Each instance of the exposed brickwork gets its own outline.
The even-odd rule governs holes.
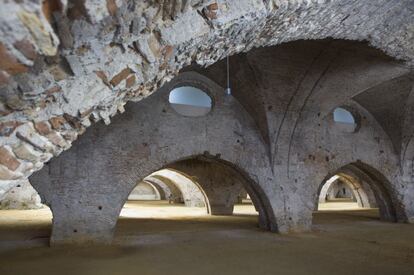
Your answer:
[[[20,163],[6,148],[2,147],[0,147],[0,164],[5,166],[9,169],[13,171],[14,171],[19,167]]]
[[[27,72],[28,70],[27,66],[21,63],[12,55],[10,53],[2,43],[0,43],[0,69],[12,75],[20,73]]]
[[[39,169],[53,156],[57,156],[93,123],[102,120],[109,125],[113,116],[124,111],[124,105],[129,101],[140,101],[153,93],[177,75],[179,70],[189,65],[209,66],[229,55],[250,51],[254,48],[277,45],[296,40],[317,40],[326,38],[367,41],[370,46],[380,49],[385,53],[376,65],[363,63],[368,60],[378,60],[368,55],[362,57],[355,72],[350,70],[351,79],[337,71],[337,76],[330,74],[337,68],[354,62],[351,57],[344,61],[337,47],[328,47],[315,54],[313,47],[301,49],[307,54],[314,54],[314,59],[303,61],[301,56],[282,67],[283,59],[271,64],[282,70],[292,70],[292,74],[284,75],[277,71],[267,75],[267,79],[286,79],[286,83],[296,83],[295,96],[289,97],[291,86],[282,81],[275,86],[280,88],[275,96],[257,95],[256,91],[271,91],[271,86],[264,76],[269,70],[263,70],[261,75],[254,72],[260,66],[251,60],[233,64],[232,68],[248,67],[255,83],[261,84],[252,87],[251,94],[240,100],[253,118],[267,147],[265,155],[269,157],[273,172],[286,174],[286,182],[302,182],[307,175],[301,170],[323,162],[323,167],[342,159],[331,152],[295,140],[303,135],[301,124],[317,109],[325,110],[333,102],[338,105],[349,101],[355,94],[382,86],[378,81],[384,76],[397,79],[409,76],[414,57],[413,0],[345,1],[211,0],[177,1],[136,1],[133,6],[124,1],[77,0],[65,6],[66,1],[45,1],[8,1],[0,3],[0,147],[16,151],[23,158],[14,160],[20,165],[12,171],[17,164],[7,158],[1,165],[1,180],[26,178]],[[414,208],[412,201],[414,144],[412,130],[414,112],[404,105],[394,114],[402,119],[402,129],[395,148],[402,153],[396,156],[383,148],[371,147],[382,152],[378,159],[378,166],[386,169],[384,173],[397,180],[394,187],[404,199],[408,209]],[[339,93],[325,93],[326,101],[312,97],[323,93],[323,88],[329,86],[327,75],[343,86],[332,88]],[[286,223],[306,227],[308,223],[294,217]],[[393,175],[395,159],[400,159],[401,175]],[[394,63],[386,54],[402,61],[394,67],[388,64]],[[310,202],[296,198],[305,209]],[[152,150],[146,146],[138,154],[146,154]],[[249,85],[242,79],[231,85]],[[308,123],[313,126],[312,133],[323,125]],[[377,142],[382,146],[386,139],[376,137]],[[263,98],[267,98],[273,103],[266,107]],[[319,141],[330,144],[323,135]],[[269,117],[269,113],[277,113],[280,117]],[[355,150],[355,145],[349,145],[347,151]],[[300,152],[314,148],[304,156]],[[300,172],[302,178],[291,178]],[[414,212],[406,218],[414,220]],[[303,80],[298,82],[296,77],[303,76]],[[289,101],[290,106],[280,106]],[[414,105],[412,99],[406,105]]]
[[[413,37],[410,27],[413,23],[406,5],[412,5],[412,1],[326,1],[311,2],[305,1],[263,1],[259,0],[195,1],[163,1],[159,4],[148,1],[142,1],[131,7],[120,1],[98,1],[94,0],[76,1],[66,8],[61,1],[47,0],[40,3],[3,3],[2,10],[10,14],[1,18],[1,24],[22,35],[14,36],[9,33],[1,33],[0,56],[0,82],[4,91],[1,123],[11,123],[17,119],[24,123],[35,120],[49,120],[54,130],[61,131],[61,136],[75,136],[66,132],[71,126],[80,133],[94,121],[104,120],[108,125],[112,116],[129,100],[137,101],[149,95],[175,75],[180,68],[193,62],[208,66],[229,54],[249,50],[253,47],[273,45],[296,39],[312,39],[328,37],[366,40],[391,55],[404,60],[411,64],[414,54],[412,47]],[[56,54],[56,57],[46,59],[41,66],[33,67],[35,58]],[[0,143],[11,145],[21,141],[13,135]],[[57,52],[58,42],[62,43],[62,50]],[[53,31],[51,24],[55,24],[57,34]],[[63,117],[71,118],[69,124]]]
[[[42,135],[48,135],[51,131],[50,125],[46,122],[38,122],[34,124],[35,129]]]

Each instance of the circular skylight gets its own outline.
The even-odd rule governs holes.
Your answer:
[[[209,113],[212,107],[212,100],[209,95],[200,89],[190,86],[182,86],[174,89],[170,92],[169,97],[169,102],[174,110],[181,115],[194,117],[203,116]]]
[[[349,111],[343,108],[339,107],[338,107],[334,110],[333,115],[333,119],[336,125],[341,128],[342,131],[347,132],[355,132],[358,126],[355,118],[353,114]]]

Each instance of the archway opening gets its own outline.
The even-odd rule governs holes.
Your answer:
[[[166,168],[158,170],[144,178],[131,192],[121,212],[120,217],[125,218],[134,218],[138,219],[145,218],[174,219],[178,219],[186,217],[203,216],[208,213],[207,206],[207,198],[201,187],[188,176],[184,174],[174,170]]]
[[[339,173],[326,180],[324,183],[319,194],[318,203],[318,210],[331,211],[365,209],[375,208],[376,205],[375,200],[372,196],[372,190],[368,185],[363,186],[359,180],[343,173]],[[371,198],[369,198],[367,194],[371,194]]]
[[[145,177],[131,192],[120,213],[115,234],[115,241],[123,242],[125,237],[138,234],[147,229],[153,232],[174,231],[185,232],[197,229],[197,230],[232,229],[265,227],[268,221],[264,212],[264,205],[253,190],[246,178],[234,168],[217,160],[208,160],[198,157],[177,161],[166,166],[162,169],[156,171]],[[146,196],[139,194],[139,190],[143,191],[145,185]],[[149,185],[154,191],[150,192]],[[149,199],[149,192],[151,197],[156,199]]]
[[[393,221],[397,220],[395,208],[390,191],[388,188],[389,184],[385,177],[381,175],[378,171],[367,165],[360,162],[356,162],[345,166],[339,169],[333,176],[329,176],[321,185],[319,189],[316,210],[316,215],[329,213],[330,216],[344,214],[354,216],[363,216],[378,220]]]
[[[11,184],[7,186],[3,186],[0,192],[0,248],[7,250],[22,246],[26,247],[43,246],[48,246],[52,228],[52,221],[53,215],[51,210],[47,205],[43,204],[37,191],[32,186],[28,180],[20,180],[9,183]]]

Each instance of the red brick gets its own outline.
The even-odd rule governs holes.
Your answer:
[[[51,131],[51,129],[49,123],[45,122],[46,121],[42,121],[34,124],[34,126],[38,133],[44,136],[48,135]]]
[[[126,68],[112,78],[110,82],[113,87],[117,86],[120,82],[126,78],[132,73],[131,69],[127,68]]]
[[[20,166],[20,162],[5,148],[4,147],[0,147],[0,164],[1,164],[7,167],[9,170],[14,171]]]
[[[20,73],[27,72],[28,68],[23,64],[20,63],[14,56],[10,55],[8,51],[4,45],[0,42],[0,69],[5,71],[10,74],[13,75]]]

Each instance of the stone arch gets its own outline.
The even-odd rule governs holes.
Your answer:
[[[259,213],[259,226],[262,228],[269,228],[269,215],[268,210],[269,206],[261,190],[256,187],[257,183],[244,171],[235,165],[225,160],[206,155],[200,155],[193,157],[179,160],[167,166],[178,170],[187,174],[197,182],[205,192],[208,199],[209,213],[213,215],[231,215],[233,212],[234,204],[238,202],[239,196],[242,191],[247,192],[252,200],[253,204]]]
[[[4,8],[17,11],[15,15],[0,19],[1,23],[9,27],[1,31],[5,53],[13,62],[3,75],[1,85],[5,87],[3,104],[8,106],[4,112],[7,116],[4,121],[13,125],[16,117],[24,124],[23,128],[31,132],[24,137],[41,136],[48,139],[40,144],[41,148],[48,147],[56,155],[68,148],[71,142],[91,124],[90,118],[110,123],[111,118],[118,110],[122,112],[126,101],[143,99],[171,78],[181,68],[193,62],[206,66],[235,53],[246,52],[255,47],[270,46],[301,39],[323,39],[330,38],[365,41],[394,57],[406,60],[408,64],[412,63],[411,39],[410,20],[398,20],[394,18],[411,18],[411,0],[392,2],[381,0],[382,4],[366,1],[358,3],[340,3],[329,1],[270,1],[228,0],[218,3],[207,1],[186,1],[164,2],[145,1],[136,6],[120,1],[108,8],[103,1],[89,0],[71,3],[70,7],[64,2],[58,10],[43,10],[42,3],[6,3]],[[19,39],[11,34],[19,33],[30,38],[30,31],[16,15],[26,9],[34,12],[42,30],[41,39],[26,41],[27,45],[22,48]],[[14,134],[4,143],[15,148],[22,142]],[[25,54],[25,48],[34,48],[29,57]],[[53,131],[44,129],[52,121]],[[53,154],[49,154],[41,162],[46,162]],[[367,20],[362,20],[367,14],[373,15]],[[136,18],[147,18],[143,24]],[[28,176],[33,172],[27,171],[24,176]],[[87,93],[78,92],[85,90],[91,91]],[[380,23],[375,18],[383,18]],[[152,13],[154,9],[162,12]],[[54,100],[48,98],[52,93]],[[92,36],[95,43],[90,43]],[[55,58],[46,59],[47,55]]]
[[[244,178],[240,172],[226,164],[204,156],[196,156],[198,157],[178,161],[168,166],[178,170],[187,174],[202,187],[207,196],[209,205],[208,206],[210,215],[230,215],[233,213],[234,205],[239,202],[242,193],[247,195],[246,188],[249,183],[249,179]],[[255,205],[261,204],[256,200],[254,204]]]
[[[230,170],[233,174],[237,174],[242,180],[244,187],[252,200],[255,207],[259,213],[259,227],[266,230],[277,231],[274,227],[274,218],[272,215],[272,207],[269,200],[264,192],[247,171],[231,162],[220,157],[209,155],[208,153],[200,154],[199,155],[185,156],[172,161],[171,164],[167,164],[160,168],[167,167],[171,167],[175,168],[179,167],[178,171],[186,177],[192,180],[191,172],[182,172],[182,166],[176,164],[188,160],[195,160],[193,159],[209,162],[213,162]],[[213,214],[212,208],[210,202],[209,195],[205,190],[201,181],[194,181],[200,190],[202,190],[209,213]],[[155,172],[151,173],[151,179],[154,175],[158,176],[157,173],[160,169],[155,167]],[[155,177],[159,179],[164,177],[160,177]],[[126,193],[130,192],[128,189]]]
[[[160,200],[161,198],[160,192],[158,190],[154,185],[149,182],[143,181],[137,184],[131,192],[129,196],[128,195],[128,200]]]
[[[171,198],[172,202],[175,203],[180,203],[184,202],[182,195],[179,189],[173,184],[168,180],[165,180],[161,177],[154,177],[148,176],[143,180],[149,182],[161,190],[164,195],[163,198],[165,200]]]
[[[290,193],[293,200],[287,205],[303,205],[294,208],[305,225],[312,224],[312,214],[316,207],[321,183],[327,180],[326,175],[333,176],[341,168],[350,163],[360,162],[368,164],[384,175],[387,180],[380,181],[390,183],[389,194],[392,194],[393,204],[398,207],[396,216],[401,223],[408,221],[406,208],[408,204],[401,199],[404,191],[401,185],[401,177],[398,157],[395,153],[391,141],[379,122],[367,110],[352,99],[346,99],[331,101],[330,98],[336,97],[336,93],[324,86],[324,91],[317,90],[319,94],[313,98],[309,97],[308,101],[314,106],[304,109],[306,114],[296,123],[291,124],[285,121],[287,131],[280,134],[279,154],[277,162],[283,164],[276,166],[277,174],[292,186]],[[335,107],[343,105],[350,106],[360,114],[362,119],[361,126],[356,133],[344,133],[333,131],[333,120],[330,114]],[[330,92],[332,92],[327,98],[323,97]],[[292,134],[295,128],[298,134]],[[288,113],[289,117],[297,115]],[[318,105],[325,106],[322,110]]]
[[[122,187],[105,186],[109,190],[114,189],[116,203],[120,203],[131,183],[180,158],[185,158],[204,154],[223,159],[243,169],[260,187],[269,198],[269,228],[274,231],[309,230],[314,201],[310,197],[328,171],[359,159],[374,166],[385,174],[387,178],[395,180],[393,184],[396,189],[403,189],[399,184],[397,156],[392,152],[389,140],[379,124],[362,105],[350,98],[407,73],[408,69],[397,62],[361,44],[341,41],[321,41],[310,43],[287,43],[279,47],[295,57],[300,49],[306,49],[305,56],[309,53],[308,45],[313,44],[312,51],[316,58],[306,58],[307,65],[303,66],[303,56],[297,60],[293,69],[298,79],[285,81],[284,76],[274,78],[285,83],[276,86],[279,90],[269,89],[269,85],[260,90],[260,96],[250,93],[263,103],[262,109],[266,118],[260,126],[272,128],[259,134],[258,124],[253,121],[255,113],[240,106],[237,97],[223,95],[224,88],[194,72],[185,72],[157,92],[136,105],[129,104],[127,113],[120,117],[113,118],[113,129],[103,129],[102,124],[95,126],[76,142],[72,152],[64,153],[59,160],[50,162],[53,169],[49,178],[59,183],[63,178],[67,186],[73,183],[73,187],[57,185],[59,192],[70,194],[83,188],[96,187],[98,181],[105,182],[109,179]],[[206,116],[189,119],[174,113],[166,102],[167,93],[181,83],[190,83],[206,90],[213,99],[213,108]],[[333,108],[342,104],[357,109],[363,117],[361,128],[354,136],[333,134],[327,118]],[[91,204],[99,208],[101,201],[108,203],[102,194],[95,194],[97,201]],[[349,43],[347,55],[340,51]],[[343,83],[337,80],[346,80],[347,87],[342,91]],[[286,88],[294,94],[280,94]],[[285,108],[281,105],[290,102],[289,95],[293,103]],[[87,146],[94,146],[100,150],[91,151]],[[109,236],[113,221],[106,228]],[[111,206],[110,216],[118,209]],[[317,179],[314,184],[307,184],[309,180]],[[63,177],[56,175],[61,168]],[[82,159],[81,163],[74,162],[75,158]],[[143,159],[138,163],[134,163],[137,158]],[[108,220],[97,215],[103,222]],[[357,56],[352,49],[358,49]],[[97,175],[95,170],[103,172]],[[303,74],[298,74],[298,67]],[[131,171],[124,167],[131,167]]]
[[[137,182],[144,180],[147,176],[171,163],[196,156],[203,156],[221,161],[243,173],[250,179],[252,188],[262,202],[263,208],[260,225],[268,230],[284,232],[289,230],[290,225],[281,212],[283,201],[278,183],[273,181],[273,176],[265,146],[251,117],[234,98],[223,93],[224,89],[207,78],[195,73],[188,72],[179,76],[144,101],[129,105],[124,115],[115,117],[110,128],[97,123],[79,139],[72,148],[51,161],[46,167],[32,177],[33,183],[47,191],[47,197],[55,211],[61,212],[55,220],[52,240],[53,244],[94,242],[103,243],[110,243],[120,211],[129,194]],[[173,111],[167,100],[169,91],[180,82],[190,83],[204,89],[214,100],[213,108],[206,116],[191,118],[182,116]],[[88,211],[82,210],[86,206]]]
[[[375,197],[375,202],[379,209],[380,217],[381,220],[396,222],[402,213],[398,213],[398,205],[396,201],[393,197],[394,193],[392,190],[392,185],[379,171],[368,165],[359,161],[357,162],[351,163],[339,169],[335,172],[331,174],[332,176],[337,174],[347,180],[350,184],[354,184],[354,188],[358,189],[362,187],[358,183],[364,182],[368,185]],[[362,200],[369,201],[368,195],[365,192],[357,194],[366,196],[359,199]],[[320,186],[318,190],[318,195],[324,189],[325,180]],[[332,178],[329,175],[327,179]]]
[[[340,180],[338,180],[334,183],[336,184],[332,184],[326,195],[326,199],[328,200],[337,199],[349,199],[353,201],[353,202],[357,202],[354,192],[352,189],[352,184],[351,186],[348,184]]]
[[[151,178],[156,178],[168,184],[168,186],[173,185],[177,187],[182,195],[182,199],[185,205],[191,207],[207,207],[208,204],[207,199],[202,187],[196,182],[195,182],[187,175],[171,169],[161,169],[148,176]]]
[[[351,188],[356,199],[359,207],[364,208],[376,208],[377,204],[375,196],[372,189],[369,184],[362,179],[363,178],[358,178],[349,171],[347,172],[344,171],[339,173],[339,174],[344,181],[349,186],[351,186]]]
[[[376,206],[375,198],[370,187],[365,183],[361,182],[360,180],[356,178],[351,175],[344,172],[341,172],[326,181],[322,186],[320,190],[319,197],[319,203],[323,203],[326,202],[326,198],[328,193],[333,186],[339,180],[345,184],[351,191],[355,200],[360,208],[370,208]],[[336,179],[333,178],[336,176]]]
[[[160,200],[164,200],[166,199],[165,190],[158,185],[151,182],[147,180],[142,181],[144,182],[151,185],[155,190],[156,188],[157,193],[159,194],[159,198]]]

